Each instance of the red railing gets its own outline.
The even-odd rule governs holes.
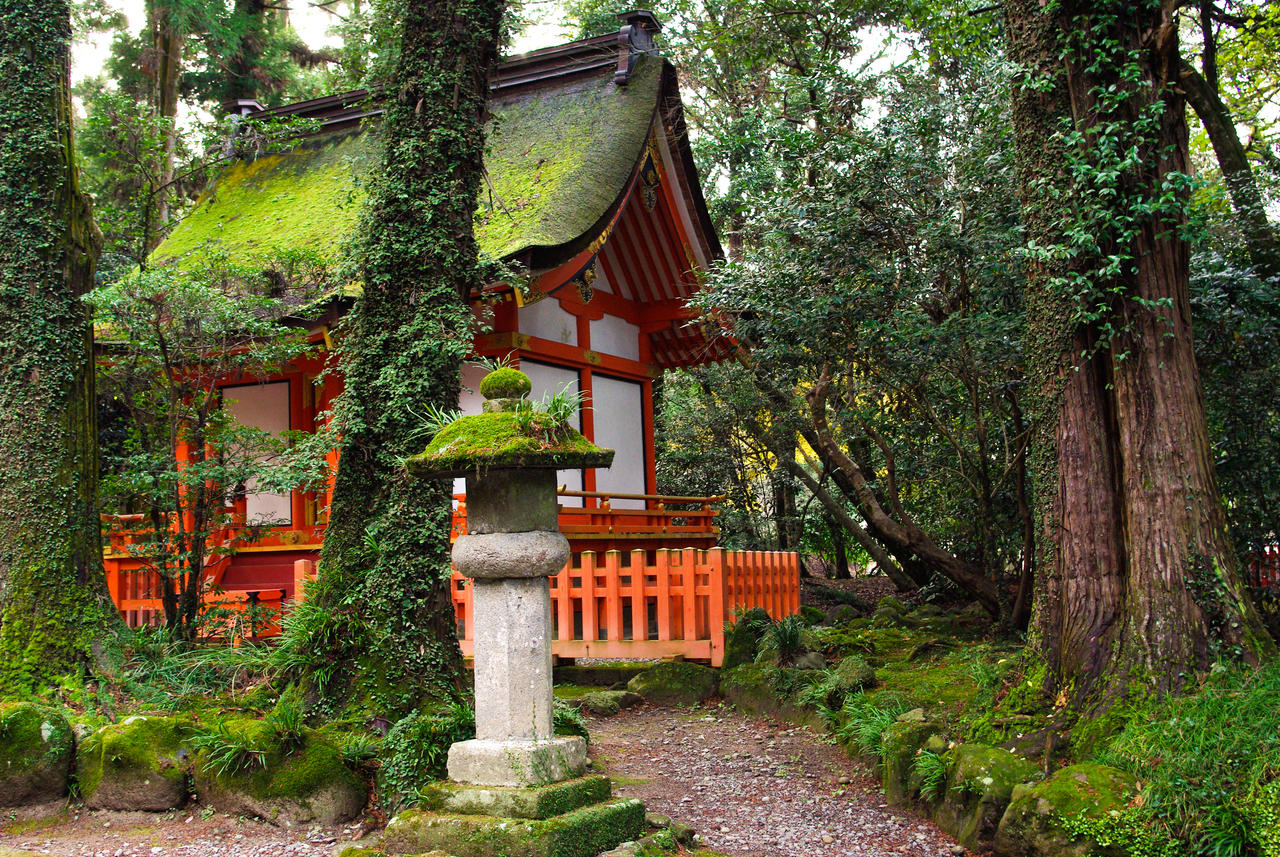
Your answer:
[[[600,554],[589,551],[574,555],[564,569],[551,579],[554,654],[563,658],[644,658],[680,656],[721,665],[724,653],[724,625],[734,610],[761,607],[776,619],[799,610],[800,578],[798,557],[795,553],[736,551],[713,549],[610,551]],[[451,589],[462,650],[467,656],[472,653],[472,610],[470,581],[454,572]]]
[[[723,498],[571,491],[561,488],[560,497],[580,499],[582,506],[560,506],[560,526],[575,550],[569,564],[551,580],[555,634],[553,649],[559,657],[665,657],[679,655],[720,665],[724,647],[723,626],[734,610],[760,606],[776,619],[799,610],[799,562],[795,553],[730,551],[712,547],[719,533],[715,503]],[[212,557],[206,574],[211,584],[221,584],[227,575],[237,582],[208,596],[223,613],[248,612],[255,606],[276,611],[286,610],[291,599],[303,597],[305,581],[314,577],[322,528],[269,532],[265,538]],[[112,598],[129,626],[154,625],[163,622],[159,575],[129,555],[129,546],[140,534],[126,528],[142,521],[117,519],[106,561]],[[451,587],[462,650],[471,653],[471,594],[469,582],[455,573]],[[286,563],[286,577],[266,585],[253,581],[252,562],[266,557],[276,564]],[[466,533],[466,497],[459,496],[453,519],[451,537]],[[260,631],[258,637],[277,634],[275,624]],[[615,508],[620,500],[643,508]],[[629,550],[604,549],[619,545]]]

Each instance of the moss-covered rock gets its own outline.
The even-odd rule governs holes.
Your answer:
[[[616,689],[623,689],[629,680],[649,668],[649,664],[620,662],[588,665],[556,665],[553,670],[554,679],[557,685],[562,683]]]
[[[628,684],[628,690],[641,696],[650,703],[661,705],[692,705],[708,700],[716,695],[718,683],[717,670],[687,662],[671,662],[658,664],[631,679]]]
[[[1062,818],[1101,817],[1125,807],[1128,796],[1137,790],[1136,780],[1124,772],[1100,764],[1084,763],[1063,768],[1041,783],[1014,786],[1009,805],[999,823],[994,842],[997,853],[1011,857],[1083,857],[1091,851],[1093,842],[1067,834],[1060,824]]]
[[[55,801],[66,795],[73,754],[73,735],[70,725],[60,713],[26,702],[0,703],[0,806],[17,806]]]
[[[865,659],[857,655],[848,655],[839,662],[834,671],[833,681],[835,689],[846,694],[873,687],[876,683],[875,671]]]
[[[925,718],[918,720],[900,720],[889,725],[881,734],[881,776],[886,798],[892,804],[898,806],[914,805],[919,795],[919,785],[911,780],[915,757],[930,739],[941,732],[941,723]]]
[[[1001,749],[978,744],[962,744],[949,751],[950,763],[945,794],[933,816],[941,829],[957,838],[962,845],[974,851],[990,848],[1000,821],[1010,802],[1014,788],[1035,778],[1038,770],[1030,760]]]
[[[825,612],[818,608],[810,605],[802,605],[799,610],[799,614],[803,622],[808,626],[815,626],[827,623],[827,616]]]
[[[638,839],[644,828],[644,806],[633,798],[598,803],[543,820],[505,818],[496,816],[455,814],[417,810],[404,811],[390,821],[380,845],[388,855],[419,855],[430,849],[441,849],[459,857],[593,857],[622,843]]]
[[[161,811],[182,806],[186,801],[189,790],[189,757],[184,742],[190,731],[189,723],[175,718],[132,716],[118,723],[103,726],[80,743],[76,753],[76,768],[80,794],[86,805],[92,809]]]
[[[208,752],[203,750],[196,754],[193,765],[196,790],[202,801],[226,812],[253,815],[282,826],[311,823],[338,824],[355,818],[362,811],[368,796],[368,783],[344,765],[338,746],[314,730],[304,729],[301,736],[301,745],[288,751],[276,746],[264,753],[261,759],[238,770],[220,771]],[[260,724],[236,724],[235,735],[252,742]]]
[[[568,704],[597,716],[606,717],[619,713],[622,709],[630,707],[644,701],[640,695],[629,691],[610,691],[587,692],[571,700]]]
[[[725,651],[721,669],[729,669],[754,662],[759,651],[760,639],[773,622],[767,611],[755,606],[741,613],[727,630],[725,640]]]
[[[871,617],[873,627],[883,628],[888,627],[904,627],[908,625],[906,618],[906,607],[896,599],[891,597],[881,599]]]

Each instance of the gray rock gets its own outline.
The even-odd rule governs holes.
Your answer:
[[[641,696],[651,704],[664,705],[693,705],[707,700],[715,696],[718,686],[718,676],[714,669],[687,662],[671,662],[658,664],[631,679],[628,684],[628,690]]]
[[[793,663],[793,668],[801,670],[818,670],[825,669],[827,665],[826,659],[820,653],[814,652],[806,652],[795,659]]]

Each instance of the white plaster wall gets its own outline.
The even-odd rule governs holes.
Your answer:
[[[591,349],[598,352],[637,361],[639,360],[639,342],[640,328],[619,317],[607,314],[600,319],[590,321],[590,341]]]
[[[575,317],[562,309],[558,301],[553,297],[548,297],[518,309],[518,332],[557,342],[573,345],[577,345],[577,323]]]
[[[611,468],[595,470],[597,491],[639,494],[645,493],[645,441],[643,411],[643,387],[638,383],[595,374],[592,379],[595,434],[595,443],[599,446],[616,450]],[[614,500],[614,508],[644,508],[644,502],[640,500]]]
[[[535,401],[558,392],[567,386],[570,393],[576,393],[579,389],[579,375],[577,370],[522,359],[519,368],[529,376],[532,383],[531,399]],[[557,471],[557,485],[564,485],[570,490],[583,490],[582,471],[578,470]],[[582,506],[581,498],[560,498],[560,504],[566,506]],[[581,430],[581,415],[579,414],[575,427]],[[549,298],[534,306],[554,302]]]
[[[224,388],[223,395],[224,405],[239,423],[274,434],[279,434],[289,430],[289,381]],[[289,493],[254,492],[255,480],[250,480],[246,486],[246,519],[249,524],[261,523],[292,524],[291,498]]]

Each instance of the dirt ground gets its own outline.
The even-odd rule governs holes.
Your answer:
[[[704,836],[710,849],[738,857],[855,857],[904,854],[919,857],[965,853],[930,822],[888,807],[876,781],[864,765],[848,757],[842,749],[802,727],[746,717],[724,706],[685,710],[643,706],[591,724],[592,759],[617,781],[616,793],[641,798],[649,809],[688,823]]]

